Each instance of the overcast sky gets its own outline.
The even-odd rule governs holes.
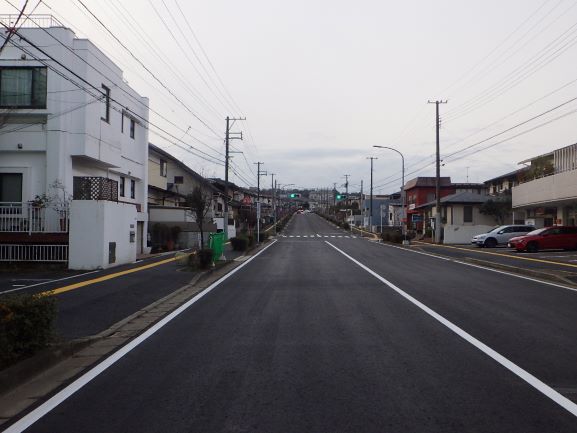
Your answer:
[[[225,116],[248,118],[235,124],[232,131],[243,131],[244,141],[232,141],[234,148],[245,153],[235,153],[232,180],[242,185],[256,185],[256,161],[263,161],[262,170],[275,173],[280,183],[312,188],[343,186],[345,173],[350,175],[350,190],[357,192],[363,179],[365,192],[369,189],[371,155],[379,158],[374,161],[374,193],[390,193],[400,188],[401,158],[393,151],[373,149],[373,144],[393,147],[405,154],[406,180],[419,176],[434,176],[435,106],[427,100],[448,100],[441,107],[441,174],[457,182],[480,182],[516,169],[520,161],[577,142],[577,101],[568,103],[510,131],[500,133],[577,97],[577,3],[573,0],[420,0],[408,1],[372,0],[343,1],[339,0],[203,0],[81,0],[94,15],[183,102],[186,108],[157,83],[89,14],[77,0],[45,0],[34,12],[52,14],[82,37],[89,38],[123,69],[126,80],[141,94],[150,98],[151,108],[180,125],[176,129],[151,112],[151,120],[194,147],[223,160]],[[170,152],[205,176],[224,177],[224,167],[200,158],[150,132],[150,141]],[[3,0],[0,13],[16,12]],[[30,0],[26,11],[32,11],[38,0]],[[270,185],[271,177],[261,177],[261,184]],[[25,2],[8,0],[19,7]]]

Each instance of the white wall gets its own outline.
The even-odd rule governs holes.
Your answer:
[[[136,247],[137,213],[134,205],[107,201],[83,200],[75,200],[71,202],[70,219],[69,269],[90,270],[101,268],[106,268],[136,261]],[[116,242],[116,259],[115,263],[109,263],[109,242]],[[134,232],[134,242],[130,241],[130,232]]]
[[[469,244],[473,236],[487,232],[495,226],[493,225],[477,225],[473,226],[453,225],[444,225],[444,244]]]

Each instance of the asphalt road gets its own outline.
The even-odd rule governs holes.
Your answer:
[[[157,331],[142,336],[142,344],[118,353],[116,363],[109,362],[56,396],[47,408],[42,406],[21,421],[33,422],[28,432],[388,432],[536,432],[577,432],[577,406],[566,398],[577,398],[577,292],[515,277],[353,237],[312,214],[295,216],[280,239]]]
[[[174,255],[172,254],[91,273],[53,273],[35,274],[34,277],[42,276],[42,278],[31,278],[26,274],[10,277],[5,276],[4,281],[6,283],[16,280],[29,284],[24,287],[11,287],[5,283],[3,291],[19,290],[11,293],[41,293],[56,290],[86,281],[97,280],[90,284],[57,294],[57,304],[58,314],[56,324],[56,333],[60,338],[65,340],[95,335],[107,329],[114,324],[187,284],[193,277],[192,273],[183,271],[173,261],[130,273],[122,274],[124,272],[144,266],[162,262]],[[121,275],[111,279],[102,279],[104,277],[120,273]]]

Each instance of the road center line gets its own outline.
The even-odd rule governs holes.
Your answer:
[[[549,398],[573,415],[577,418],[577,405],[534,376],[468,333],[447,319],[436,312],[369,268],[329,242],[324,241],[329,245],[357,265],[386,285],[413,304],[448,328],[462,338],[490,357],[524,381]]]
[[[143,342],[153,335],[203,297],[209,293],[215,288],[248,264],[257,257],[277,242],[274,239],[269,245],[215,282],[159,321],[137,337],[118,350],[74,381],[41,405],[26,415],[8,428],[2,433],[20,433],[32,425],[74,394],[102,373]]]

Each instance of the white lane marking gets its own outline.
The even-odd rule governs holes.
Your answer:
[[[334,235],[329,236],[332,238],[333,238],[337,237]]]
[[[469,343],[490,357],[517,376],[562,407],[573,415],[577,417],[577,405],[531,374],[503,356],[453,323],[389,281],[329,242],[325,241],[330,246],[353,262],[413,304],[448,328]]]
[[[323,237],[319,234],[315,235],[320,238]]]
[[[302,236],[300,235],[296,235],[297,238],[300,238]]]
[[[96,271],[92,271],[61,278],[59,279],[50,280],[30,285],[25,285],[25,286],[7,290],[0,292],[0,294],[3,294],[17,291],[46,284],[54,282],[57,282],[73,278],[77,278],[99,272],[103,271],[101,270],[94,270]]]
[[[454,258],[438,256],[433,254],[424,252],[382,243],[376,244],[385,247],[395,248],[407,252],[414,253],[434,258],[480,269],[509,276],[534,282],[567,290],[577,292],[577,288],[567,286],[560,284],[534,278],[505,271],[491,268],[480,265],[465,262]]]
[[[44,403],[23,417],[2,433],[20,433],[29,427],[51,411],[102,373],[139,345],[161,329],[170,322],[223,282],[247,265],[253,260],[277,242],[274,239],[270,244],[249,259],[202,291],[134,339],[67,386]]]
[[[325,238],[328,238],[330,236],[325,235]]]
[[[293,235],[289,235],[290,239],[291,238],[295,237]]]

